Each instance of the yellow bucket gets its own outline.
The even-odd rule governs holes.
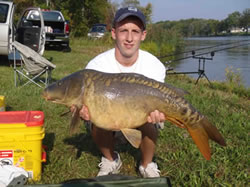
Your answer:
[[[0,112],[5,111],[5,100],[4,102],[5,97],[0,95]]]
[[[43,150],[42,145],[42,140],[45,135],[44,127],[43,126],[44,120],[44,116],[43,112],[39,111],[15,111],[13,112],[0,112],[0,162],[6,162],[15,166],[24,168],[28,173],[30,178],[36,181],[41,179],[42,164],[46,159],[46,154]]]

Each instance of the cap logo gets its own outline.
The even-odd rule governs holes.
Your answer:
[[[130,11],[137,12],[137,8],[135,7],[128,7],[129,12]]]

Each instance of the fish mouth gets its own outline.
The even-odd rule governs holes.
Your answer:
[[[62,101],[58,99],[54,99],[47,97],[44,98],[46,99],[44,100],[49,101],[53,103],[62,104],[64,103]]]
[[[51,101],[51,99],[46,91],[45,91],[40,95],[47,101]]]
[[[53,97],[53,99],[49,96],[47,92],[46,91],[42,93],[42,97],[47,101],[52,101],[52,102],[56,101]]]
[[[50,97],[47,92],[43,92],[42,95],[42,96],[46,101],[50,101],[54,103],[63,104],[62,100],[60,99]]]

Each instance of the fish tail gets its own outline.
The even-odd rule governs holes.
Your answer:
[[[77,132],[77,130],[79,127],[80,122],[79,119],[80,121],[79,113],[80,109],[77,107],[76,107],[72,114],[72,117],[70,125],[70,135],[71,135]]]
[[[211,139],[221,145],[224,146],[226,145],[225,141],[222,136],[219,132],[217,128],[210,123],[206,118],[204,118],[198,122],[198,124],[194,125],[197,127],[195,128],[188,128],[188,130],[192,138],[202,154],[207,160],[210,160],[211,158],[211,151],[209,145],[209,139]]]
[[[217,128],[210,123],[207,118],[204,117],[201,121],[203,126],[207,133],[209,138],[222,146],[226,146],[226,143],[224,139],[220,133]]]
[[[188,127],[188,132],[189,132],[193,140],[204,157],[208,160],[212,159],[211,158],[211,153],[208,140],[209,140],[208,135],[205,130],[202,126],[200,126],[198,127],[193,129],[189,128]]]

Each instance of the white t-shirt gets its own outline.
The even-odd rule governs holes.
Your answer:
[[[140,50],[139,51],[138,59],[137,60],[133,65],[129,67],[123,66],[119,63],[118,62],[115,57],[115,48],[114,48],[100,54],[93,59],[87,64],[86,69],[92,69],[103,72],[108,73],[132,73],[130,72],[141,74],[149,78],[162,82],[164,82],[165,78],[166,70],[165,66],[154,56],[146,51]]]

